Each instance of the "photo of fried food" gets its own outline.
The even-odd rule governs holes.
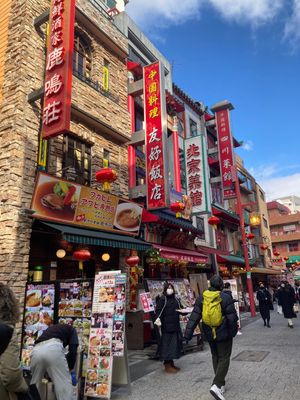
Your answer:
[[[41,303],[41,291],[39,290],[35,290],[33,291],[28,293],[26,297],[26,307],[39,307]]]

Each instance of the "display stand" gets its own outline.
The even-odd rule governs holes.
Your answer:
[[[113,364],[112,385],[115,386],[123,387],[127,389],[127,395],[131,395],[132,391],[131,386],[131,382],[128,357],[127,343],[126,338],[125,336],[124,348],[124,352],[123,356],[119,357],[114,357]]]

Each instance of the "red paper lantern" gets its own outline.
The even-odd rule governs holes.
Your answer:
[[[78,261],[79,261],[79,270],[83,271],[83,262],[88,260],[91,258],[91,254],[89,250],[85,249],[82,249],[74,251],[73,256],[74,259]]]
[[[246,238],[250,240],[254,239],[255,237],[256,236],[252,233],[248,233],[247,235],[246,233]]]
[[[265,251],[266,250],[268,249],[268,245],[264,244],[260,246],[261,249]]]
[[[276,251],[275,251],[272,253],[276,256],[280,256],[280,252]]]
[[[289,257],[285,256],[284,259],[286,261],[290,260],[289,259]]]
[[[175,212],[176,213],[176,217],[179,218],[181,217],[181,210],[182,212],[185,208],[185,204],[181,202],[177,201],[179,202],[172,203],[170,206],[171,211]]]
[[[95,175],[97,182],[101,183],[102,185],[103,190],[107,192],[110,192],[111,188],[111,183],[115,181],[117,178],[117,173],[116,171],[112,169],[107,167],[97,171]]]
[[[217,217],[213,215],[214,216],[211,216],[208,220],[208,222],[215,230],[217,226],[220,222],[220,219]]]
[[[126,261],[126,263],[130,266],[134,266],[138,265],[138,264],[140,260],[141,259],[137,256],[131,256],[127,257],[125,261]]]

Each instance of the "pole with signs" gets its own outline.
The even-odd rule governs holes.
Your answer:
[[[167,124],[165,98],[164,79],[164,70],[163,66],[159,61],[155,63],[145,66],[143,70],[144,76],[144,108],[146,128],[146,163],[147,203],[147,209],[155,209],[167,207],[168,197],[167,160],[166,144],[167,136]]]
[[[71,106],[72,80],[72,73],[74,46],[75,3],[75,0],[51,0],[49,26],[49,33],[47,43],[46,69],[44,91],[44,98],[42,118],[43,119],[42,134],[44,139],[56,136],[70,130]]]

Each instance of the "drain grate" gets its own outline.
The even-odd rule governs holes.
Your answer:
[[[235,361],[254,362],[261,362],[267,357],[270,352],[266,351],[242,351],[242,352],[237,355],[237,356],[232,359]]]

